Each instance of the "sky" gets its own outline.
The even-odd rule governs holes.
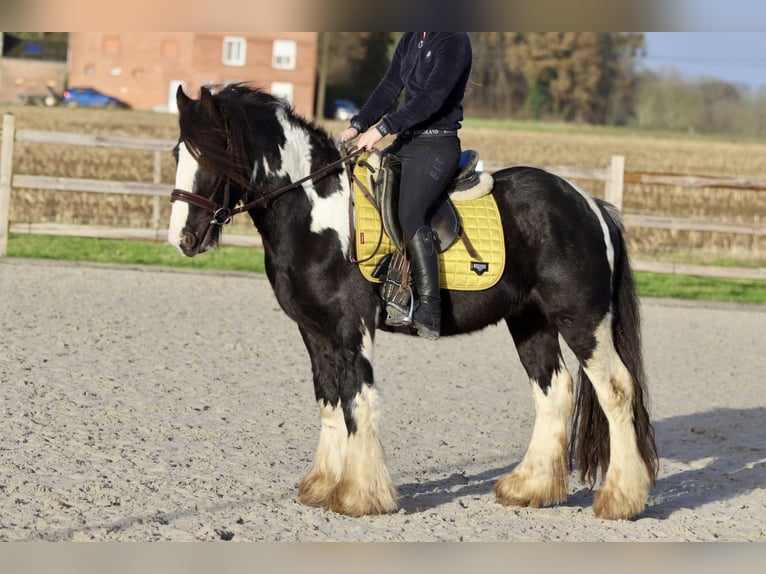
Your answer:
[[[691,80],[703,77],[720,79],[737,84],[744,84],[755,90],[766,86],[766,32],[645,32],[646,57],[642,59],[643,66],[652,70],[677,70],[686,78]]]

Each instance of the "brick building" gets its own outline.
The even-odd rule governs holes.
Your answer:
[[[290,100],[300,114],[313,116],[317,57],[317,32],[238,33],[202,32],[72,32],[69,36],[69,86],[90,86],[124,100],[136,109],[175,110],[175,90],[181,83],[190,95],[195,95],[201,85],[246,81]]]
[[[250,33],[145,32],[139,33],[72,32],[69,36],[68,86],[89,86],[124,100],[135,109],[174,111],[176,87],[181,83],[190,95],[196,96],[200,86],[204,85],[245,81],[291,101],[299,113],[313,117],[314,107],[318,32]]]

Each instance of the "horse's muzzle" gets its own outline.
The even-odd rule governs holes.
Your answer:
[[[200,243],[197,238],[197,235],[185,228],[182,232],[181,239],[179,247],[183,254],[188,257],[192,257],[199,253],[200,249]]]

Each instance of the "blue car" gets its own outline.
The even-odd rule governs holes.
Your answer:
[[[72,87],[64,91],[60,104],[69,107],[95,107],[115,109],[118,108],[129,109],[130,105],[118,98],[103,93],[93,88],[87,87]]]
[[[352,101],[345,99],[337,99],[332,101],[326,106],[325,115],[328,118],[338,120],[349,120],[360,111],[357,105]]]

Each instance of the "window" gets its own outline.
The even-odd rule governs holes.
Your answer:
[[[293,103],[293,84],[289,82],[272,82],[271,87],[271,94],[276,97],[281,98],[285,100],[291,104]]]
[[[177,58],[179,55],[179,43],[175,40],[170,39],[168,40],[163,40],[161,44],[161,50],[162,56],[170,58]]]
[[[223,40],[223,64],[231,66],[245,66],[246,54],[247,41],[245,37],[225,36]]]
[[[296,66],[296,57],[297,47],[295,41],[275,40],[273,44],[273,52],[272,65],[274,69],[280,69],[293,70]]]
[[[113,36],[106,36],[103,40],[103,52],[106,54],[119,54],[121,47],[120,38]]]

